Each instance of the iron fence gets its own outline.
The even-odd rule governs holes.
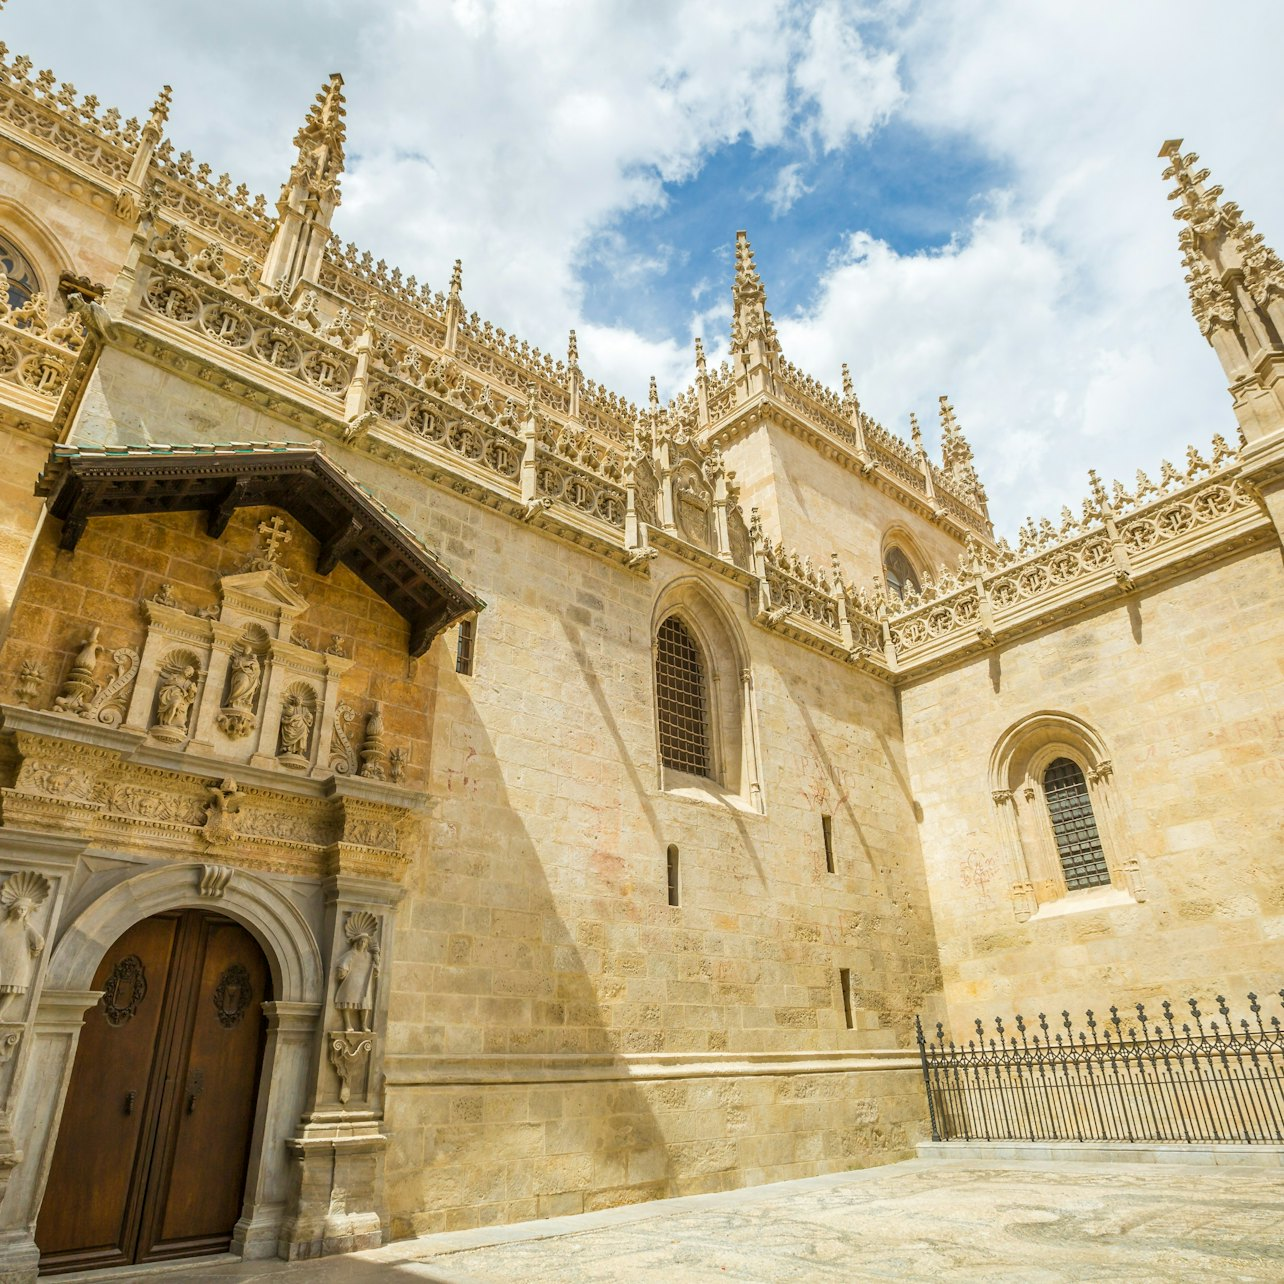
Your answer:
[[[1264,1144],[1284,1142],[1284,1032],[1279,1015],[1264,1016],[1257,994],[1247,995],[1251,1016],[1234,1021],[1223,996],[1216,996],[1219,1018],[1205,1021],[1196,999],[1188,999],[1189,1017],[1164,1000],[1159,1021],[1147,1016],[1144,1004],[1135,1004],[1136,1019],[1111,1006],[1109,1018],[1099,1023],[1091,1009],[1082,1028],[1075,1030],[1068,1011],[1061,1012],[1061,1029],[1051,1028],[1042,1012],[1034,1029],[1018,1014],[1010,1031],[995,1017],[995,1033],[987,1037],[981,1019],[976,1020],[976,1039],[956,1046],[938,1022],[933,1040],[926,1039],[918,1017],[916,1027],[934,1140],[1048,1140],[1090,1142],[1223,1142]],[[1277,993],[1284,1012],[1284,988]]]

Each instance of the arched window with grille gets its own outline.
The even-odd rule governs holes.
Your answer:
[[[0,269],[6,278],[8,306],[14,309],[24,306],[40,288],[36,273],[26,256],[6,236],[0,235]]]
[[[903,598],[911,584],[916,592],[921,591],[921,584],[910,560],[898,546],[893,545],[888,548],[884,557],[884,574],[888,588],[898,596]]]
[[[1111,881],[1084,773],[1076,762],[1066,757],[1057,757],[1044,771],[1042,784],[1059,857],[1068,891],[1110,884]]]
[[[706,777],[713,775],[709,738],[709,698],[705,663],[695,639],[678,615],[669,615],[660,625],[656,635],[655,668],[660,755],[664,766],[680,772]]]

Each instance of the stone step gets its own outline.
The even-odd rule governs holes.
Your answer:
[[[1170,1163],[1190,1165],[1284,1167],[1284,1144],[1075,1142],[969,1141],[919,1142],[916,1152],[920,1158],[956,1162],[983,1161],[1009,1163],[1013,1161],[1091,1163]]]

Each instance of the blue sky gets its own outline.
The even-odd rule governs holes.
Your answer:
[[[144,112],[162,81],[175,87],[169,131],[177,146],[274,198],[291,160],[291,137],[329,71],[346,77],[350,163],[335,231],[441,289],[457,256],[463,258],[465,305],[559,356],[574,326],[586,374],[639,401],[653,372],[667,396],[689,382],[695,333],[716,361],[726,340],[734,231],[748,228],[788,359],[834,386],[848,359],[864,406],[899,433],[916,411],[933,446],[937,396],[949,394],[973,443],[1000,531],[1081,501],[1089,468],[1126,479],[1234,427],[1221,370],[1190,318],[1158,144],[1183,135],[1275,247],[1284,249],[1284,175],[1262,152],[1284,123],[1277,71],[1284,5],[1246,0],[1228,22],[1193,0],[884,0],[652,0],[389,0],[357,6],[345,0],[112,0],[7,0],[0,39],[129,114]]]
[[[585,243],[576,265],[583,284],[583,315],[595,325],[632,327],[656,341],[672,333],[674,319],[692,307],[723,301],[730,291],[736,229],[747,228],[760,269],[770,283],[769,305],[784,315],[814,307],[825,267],[852,231],[865,229],[901,256],[946,246],[967,221],[971,208],[1004,182],[1004,166],[973,147],[967,137],[929,132],[896,120],[865,139],[855,139],[841,150],[828,154],[800,143],[759,147],[743,137],[714,149],[691,178],[662,184],[659,200],[621,214]]]

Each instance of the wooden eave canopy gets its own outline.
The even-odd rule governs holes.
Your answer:
[[[46,498],[49,511],[63,522],[60,547],[73,551],[90,517],[204,510],[211,538],[219,538],[237,507],[274,506],[288,514],[319,542],[317,573],[327,575],[341,562],[410,623],[409,652],[420,657],[440,631],[484,606],[385,506],[313,446],[287,443],[235,443],[227,445],[55,447],[35,489]]]

